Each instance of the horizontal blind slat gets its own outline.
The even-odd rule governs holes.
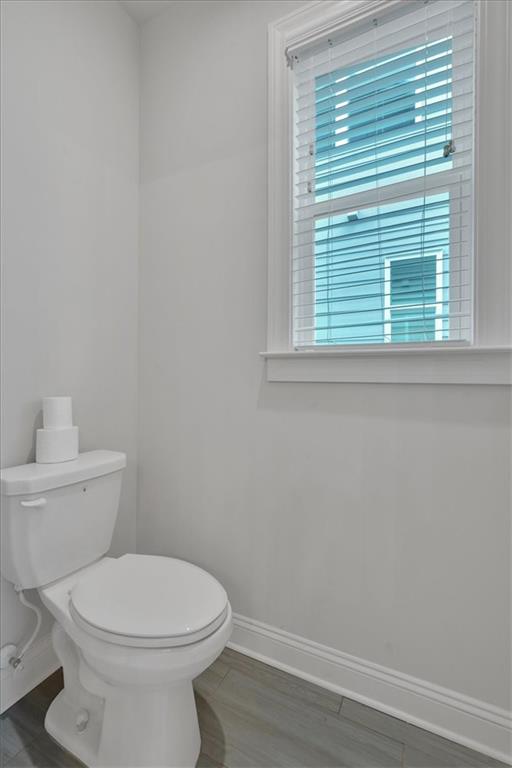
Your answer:
[[[325,189],[317,189],[317,195],[321,195],[332,194],[352,190],[358,187],[372,183],[376,189],[385,189],[385,186],[380,186],[380,182],[390,181],[395,177],[403,177],[407,173],[411,179],[413,173],[420,175],[422,170],[429,172],[441,169],[447,165],[445,157],[437,157],[428,160],[427,162],[420,160],[420,161],[409,165],[406,169],[398,168],[394,165],[387,170],[380,171],[372,174],[368,173],[362,176],[349,179],[345,181],[340,181],[331,185]],[[307,198],[312,194],[309,190],[306,182],[297,184],[300,190],[295,195],[296,200]],[[465,171],[470,172],[472,166],[468,163],[457,168],[462,179],[468,177],[463,175]],[[471,150],[468,150],[464,155],[469,157]],[[387,165],[381,160],[380,165]],[[396,182],[401,179],[396,178]]]
[[[328,156],[334,149],[329,143],[329,139],[333,134],[317,132],[315,126],[310,126],[306,131],[296,131],[296,149],[300,158],[303,149],[310,155],[312,141],[315,143],[315,157]],[[449,124],[458,126],[471,125],[473,120],[473,112],[471,104],[468,105],[467,101],[472,101],[472,93],[466,93],[456,96],[456,106],[450,110],[450,119]],[[421,119],[425,114],[427,125],[440,121],[441,117],[435,115],[442,105],[436,110],[434,105],[429,105],[426,110],[419,109],[411,110],[411,117]],[[348,132],[355,149],[357,141],[360,146],[365,146],[368,140],[368,130],[357,126]],[[397,126],[393,128],[392,124],[389,128],[388,138],[392,139],[402,135],[405,126]],[[392,123],[392,118],[386,117],[381,120],[377,120],[373,123],[382,127],[386,125],[384,119]],[[342,125],[341,120],[336,123]],[[345,135],[338,138],[347,138]],[[425,121],[421,120],[422,126]],[[410,127],[414,127],[411,122]]]
[[[349,314],[352,312],[363,312],[381,311],[381,306],[377,309],[369,310],[365,307],[361,309],[356,309],[357,303],[362,302],[366,303],[369,299],[382,297],[382,292],[372,291],[370,286],[363,286],[368,288],[368,292],[361,294],[355,293],[339,299],[334,296],[323,297],[312,303],[302,305],[304,309],[309,309],[309,316],[321,316],[323,307],[334,305],[340,309],[333,310],[329,309],[328,314],[334,316],[337,314]],[[401,309],[422,303],[420,298],[422,291],[411,291],[400,293],[400,300],[406,299],[407,304],[402,303],[395,308]],[[466,298],[457,298],[433,300],[427,300],[428,306],[432,307],[436,306],[445,307],[463,302],[470,302],[470,297]],[[470,287],[470,282],[467,281],[459,286],[461,289]],[[385,286],[388,293],[393,281],[388,281]],[[342,308],[350,304],[351,309],[347,310]]]
[[[412,49],[424,42],[446,36],[451,33],[455,37],[461,36],[472,28],[473,6],[465,4],[457,10],[446,12],[442,7],[442,2],[433,2],[427,14],[419,12],[407,14],[407,22],[400,26],[394,23],[383,25],[379,28],[370,28],[364,33],[353,37],[332,47],[324,45],[320,51],[309,55],[304,54],[294,66],[297,79],[302,80],[313,77],[317,73],[336,69],[336,63],[340,62],[339,67],[348,66],[369,58],[368,51],[371,47],[375,55],[393,54],[407,48]],[[432,12],[437,5],[439,13]]]
[[[386,98],[376,99],[373,94],[363,99],[358,103],[350,102],[350,119],[357,117],[361,122],[366,117],[366,121],[375,120],[386,116],[391,113],[413,108],[426,96],[430,99],[437,99],[437,103],[451,101],[451,94],[447,92],[447,87],[444,78],[438,76],[435,80],[431,77],[429,86],[425,89],[425,82],[421,84],[422,90],[411,93],[410,83],[405,83],[399,88],[394,88],[392,93],[386,94]],[[313,128],[316,132],[327,131],[347,121],[348,116],[347,112],[348,104],[335,97],[332,104],[324,110],[318,110],[315,116],[307,115],[302,119],[297,119],[297,135],[309,134]],[[470,78],[466,78],[469,85],[471,84]]]
[[[336,57],[331,54],[325,63],[326,74],[321,74],[322,68],[317,65],[313,66],[310,72],[302,72],[296,69],[295,78],[297,93],[297,106],[300,110],[307,101],[311,101],[314,95],[310,93],[311,79],[315,78],[315,102],[321,106],[324,99],[330,97],[330,92],[340,88],[339,83],[342,77],[347,78],[343,81],[354,90],[361,91],[356,95],[363,95],[368,91],[371,81],[362,74],[352,76],[348,70],[345,56]],[[442,47],[443,43],[447,49],[439,58],[440,63],[443,57],[451,56],[451,47],[447,47],[445,42],[449,35],[457,37],[457,49],[458,57],[462,62],[472,58],[473,44],[472,20],[468,19],[464,25],[465,29],[458,32],[443,27],[431,33],[430,42],[425,40],[419,41],[415,44],[404,40],[402,44],[403,48],[409,47],[418,50],[422,45]],[[408,60],[404,60],[402,72],[404,80],[408,75],[420,75],[420,67],[416,67],[413,61],[421,59],[421,54],[411,53]],[[399,80],[383,67],[379,70],[376,66],[376,76],[374,81],[380,85],[384,91],[387,84],[393,85],[393,80]],[[355,71],[370,63],[366,52],[350,66]],[[386,50],[381,50],[374,55],[385,56]],[[387,52],[392,56],[396,50],[396,45],[394,49]],[[430,62],[432,70],[435,64],[435,60]],[[388,71],[392,65],[386,62]],[[428,57],[428,48],[423,48]]]

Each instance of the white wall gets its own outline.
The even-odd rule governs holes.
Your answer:
[[[42,395],[65,394],[73,395],[75,423],[80,427],[81,451],[98,447],[126,450],[129,461],[113,548],[116,553],[135,549],[138,188],[138,35],[136,27],[116,1],[88,2],[5,0],[2,4],[2,127],[3,243],[2,467],[32,461],[34,428],[40,425],[40,399]],[[34,622],[30,614],[16,603],[12,587],[2,582],[2,642],[19,643]]]
[[[141,85],[140,425],[140,477],[137,531],[139,551],[176,555],[203,565],[221,578],[238,613],[504,708],[509,708],[510,654],[509,531],[510,406],[508,390],[498,387],[268,384],[259,352],[264,349],[266,317],[266,24],[299,4],[280,2],[209,2],[181,2],[143,27]]]
[[[204,565],[222,580],[238,613],[508,709],[510,670],[509,520],[510,394],[502,388],[477,387],[268,384],[260,354],[266,340],[266,24],[301,4],[293,2],[180,2],[142,28],[140,327],[140,440],[136,441],[137,318],[138,40],[133,24],[115,2],[67,2],[7,0],[2,5],[3,182],[4,336],[2,466],[33,459],[33,429],[39,422],[39,399],[43,394],[71,393],[83,450],[98,446],[125,449],[129,456],[114,553],[135,548],[136,449],[140,452],[140,507],[136,521],[139,551],[177,555]],[[11,588],[2,584],[2,642],[20,640],[31,619],[15,605]]]

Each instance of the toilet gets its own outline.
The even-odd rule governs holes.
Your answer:
[[[118,510],[122,473],[127,461],[124,453],[100,450],[80,454],[77,459],[57,464],[28,464],[1,470],[2,517],[1,574],[18,589],[37,588],[42,601],[55,619],[52,631],[53,646],[64,670],[64,687],[46,712],[45,727],[53,738],[90,768],[116,766],[187,768],[195,766],[200,750],[200,736],[192,680],[208,667],[224,649],[232,631],[232,612],[225,590],[213,576],[193,564],[170,557],[130,554],[116,558],[104,556],[109,549]]]

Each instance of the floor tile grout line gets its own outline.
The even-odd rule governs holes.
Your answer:
[[[346,717],[340,714],[343,701],[345,697],[341,697],[341,703],[338,711],[334,711],[322,710],[324,717],[334,722],[341,720],[362,731],[373,734],[378,737],[394,744],[400,747],[400,768],[404,768],[405,750],[406,744],[401,740],[387,734],[381,732],[364,724]],[[246,673],[231,667],[228,672],[214,691],[211,698],[215,699],[218,692],[224,682],[228,677],[230,672],[236,672],[246,677],[251,677]],[[306,702],[302,701],[300,703],[309,709],[310,705]],[[314,706],[310,709],[315,710]],[[207,755],[212,759],[210,755]]]
[[[403,746],[403,768],[407,768],[407,749],[418,749],[418,746],[411,742],[411,736],[406,734],[402,737],[389,735],[385,730],[379,730],[358,720],[342,714],[340,710],[339,718],[363,728],[380,736],[391,740]],[[417,730],[421,733],[423,733],[430,737],[446,742],[456,749],[469,749],[482,758],[487,758],[484,754],[458,744],[458,743],[410,723],[400,720],[403,725]],[[486,768],[486,763],[475,764],[473,768]],[[461,763],[459,768],[470,768],[466,766]],[[439,768],[436,766],[432,765],[427,768]],[[399,719],[389,715],[385,715],[394,719]],[[504,763],[502,768],[509,768]],[[499,763],[500,767],[503,764]]]
[[[213,697],[215,698],[216,695],[230,674],[230,673],[234,671],[230,666],[224,675],[215,687],[213,691]]]
[[[252,662],[262,665],[267,668],[269,673],[278,672],[280,676],[284,676],[284,679],[290,678],[297,681],[300,684],[308,684],[319,689],[326,694],[335,693],[328,689],[314,684],[297,676],[279,669],[239,652],[235,652]],[[309,707],[323,711],[327,714],[337,716],[340,714],[342,705],[345,697],[339,694],[335,694],[337,698],[339,697],[340,701],[335,710],[325,705],[320,704],[316,705],[314,701],[310,702],[301,697],[299,702],[305,704]],[[229,668],[228,670],[215,690],[218,690],[227,677],[230,671],[244,675],[247,677],[251,677],[250,673],[231,664],[230,662],[223,658],[223,660]],[[278,692],[280,689],[271,683],[267,684]],[[290,698],[295,698],[295,694],[290,693]]]
[[[29,742],[31,743],[25,745],[13,755],[5,762],[4,763],[0,763],[1,768],[11,768],[12,765],[13,767],[14,762],[19,755],[23,752],[27,750],[28,748],[33,742]]]
[[[328,707],[318,706],[313,702],[309,702],[304,699],[298,699],[296,696],[289,694],[289,698],[292,700],[308,709],[315,711],[322,712],[323,714],[336,720],[339,718],[343,701],[343,697],[340,697],[340,703],[336,710],[329,709]],[[215,688],[212,694],[213,698],[215,698],[217,693],[222,687],[231,672],[241,675],[251,680],[251,674],[231,666],[230,667],[222,679]],[[269,685],[277,691],[280,690],[271,685]],[[373,730],[364,726],[362,727],[368,730]],[[346,720],[348,718],[342,718]]]
[[[227,668],[225,672],[221,677],[218,688],[220,686],[229,673],[231,671],[232,667],[228,662],[223,662],[225,663]]]
[[[22,747],[7,759],[7,761],[0,764],[1,768],[8,768],[13,760],[22,752],[29,746],[33,744],[40,736],[42,734],[37,734],[35,735],[30,735],[29,739],[26,743],[24,742]],[[45,731],[42,732],[45,733]]]
[[[395,743],[402,746],[402,754],[406,753],[405,752],[405,747],[407,746],[407,742],[371,727],[365,724],[358,721],[345,716],[338,713],[337,718],[360,728],[364,730],[372,733],[382,738],[386,739]]]

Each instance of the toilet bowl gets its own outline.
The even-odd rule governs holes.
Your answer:
[[[49,708],[45,722],[47,732],[89,766],[194,766],[200,751],[200,737],[191,681],[208,667],[223,650],[231,632],[231,610],[224,590],[212,576],[189,563],[171,558],[140,555],[126,555],[118,559],[105,558],[86,568],[39,590],[43,602],[57,621],[53,634],[54,647],[64,669],[65,688]]]
[[[43,603],[56,620],[52,632],[53,645],[64,670],[64,688],[47,711],[45,726],[54,739],[88,766],[193,768],[200,753],[200,736],[192,681],[222,653],[232,631],[232,612],[225,590],[212,575],[190,563],[170,557],[130,554],[117,558],[103,556],[110,543],[119,497],[121,470],[125,462],[124,454],[96,450],[59,466],[32,465],[2,470],[2,574],[20,588],[37,587]]]

